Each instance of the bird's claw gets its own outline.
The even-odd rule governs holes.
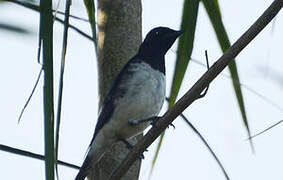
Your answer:
[[[168,127],[168,129],[171,125],[174,129],[176,128],[173,123],[170,123]]]

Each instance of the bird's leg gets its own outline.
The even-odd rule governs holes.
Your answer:
[[[133,126],[138,125],[142,123],[149,122],[151,122],[151,125],[154,126],[155,126],[156,121],[162,117],[156,116],[151,117],[146,119],[138,120],[129,120],[128,123]]]
[[[147,122],[151,122],[151,124],[154,128],[155,127],[155,123],[162,117],[159,116],[154,116],[146,119],[138,120],[129,120],[128,123],[133,126],[143,123]],[[171,122],[170,126],[172,126],[175,130],[175,127]]]
[[[126,146],[127,149],[130,150],[133,148],[133,145],[129,143],[126,139],[120,138],[119,140],[123,142]],[[144,159],[144,155],[142,153],[140,157],[141,160]],[[144,151],[149,151],[147,149]]]

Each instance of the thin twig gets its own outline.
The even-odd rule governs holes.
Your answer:
[[[18,5],[20,5],[29,9],[39,12],[39,6],[28,3],[21,2],[13,0],[5,0],[5,1],[14,3]],[[81,30],[78,28],[70,24],[69,23],[69,28],[70,28],[78,33],[84,37],[92,41],[94,41],[93,38],[86,33]],[[62,24],[64,24],[64,21],[61,19],[57,17],[54,19]]]
[[[4,145],[0,144],[0,150],[3,151],[14,154],[23,156],[36,159],[41,160],[45,160],[45,156],[31,152],[19,149]],[[60,160],[59,159],[57,163],[60,165],[75,169],[79,169],[80,167],[76,165],[66,162]]]
[[[110,179],[113,180],[117,180],[121,178],[128,170],[139,156],[143,153],[146,148],[152,144],[155,139],[159,137],[159,136],[167,127],[177,117],[190,105],[195,101],[197,96],[209,85],[232,60],[234,58],[254,39],[269,22],[273,19],[283,6],[283,0],[275,0],[271,5],[259,18],[222,56],[219,59],[193,86],[175,105],[166,112],[162,118],[157,121],[156,126],[152,127],[148,132],[133,148],[128,154],[124,161],[120,165],[113,173]]]
[[[20,121],[24,112],[30,101],[32,97],[39,82],[43,69],[41,68],[39,73],[35,84],[30,95],[25,104],[23,108],[22,109],[22,110],[18,119],[18,123],[20,123]]]
[[[52,12],[54,12],[53,16],[54,16],[53,20],[54,22],[57,15],[58,10],[61,2],[61,0],[58,0],[57,3],[55,10],[52,10]],[[69,19],[69,16],[68,17]]]
[[[248,138],[249,139],[247,140],[252,139],[262,134],[271,129],[279,124],[283,122],[283,120],[280,120],[280,121],[276,123],[262,131]]]
[[[279,105],[277,104],[267,97],[261,94],[252,88],[242,83],[240,83],[238,82],[240,86],[253,94],[257,96],[264,101],[278,109],[279,111],[283,112],[283,108]],[[191,61],[203,67],[206,67],[206,65],[198,60],[193,58],[191,58]],[[224,77],[228,79],[232,79],[232,77],[231,76],[226,74],[222,72],[221,72],[220,76]],[[176,53],[176,50],[172,50],[171,49],[172,53]]]
[[[90,21],[88,19],[80,17],[73,15],[69,15],[69,17],[77,20],[83,21],[88,23]],[[64,15],[65,15],[65,13],[61,11],[57,11],[57,14]],[[53,9],[53,11],[54,11],[54,10]]]
[[[33,10],[39,11],[39,6],[29,3],[21,1],[13,0],[4,0],[2,1],[10,2],[20,5]],[[71,18],[86,22],[89,22],[89,20],[85,18],[80,17],[73,15],[69,15],[70,18],[71,16]],[[65,15],[65,13],[56,9],[57,10],[52,10],[52,12],[56,12],[56,13],[61,15]]]
[[[67,26],[81,35],[89,40],[94,41],[92,37],[78,28],[70,24]],[[59,23],[64,24],[64,21],[61,19],[57,17],[56,16],[56,21],[61,22]]]

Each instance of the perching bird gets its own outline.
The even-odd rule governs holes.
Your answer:
[[[90,168],[99,161],[105,152],[110,149],[112,145],[120,141],[127,143],[127,140],[141,133],[150,125],[151,121],[142,121],[157,116],[161,110],[165,97],[165,55],[175,41],[182,33],[182,31],[177,31],[164,27],[157,27],[150,31],[141,45],[137,54],[132,58],[128,62],[119,73],[105,98],[96,126],[93,137],[89,146],[89,150],[83,164],[80,169],[78,174],[75,180],[84,180]]]

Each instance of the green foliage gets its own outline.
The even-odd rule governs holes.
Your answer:
[[[203,3],[209,16],[211,22],[213,26],[217,36],[217,38],[223,52],[225,52],[231,45],[228,36],[221,18],[218,2],[217,0],[212,1],[208,0],[202,0]],[[239,79],[237,68],[235,61],[234,59],[228,66],[230,71],[231,76],[234,89],[239,106],[244,124],[246,128],[249,137],[251,136],[247,118],[245,110],[245,107]],[[251,139],[250,141],[252,149],[253,151],[253,147]]]
[[[178,47],[177,52],[177,56],[175,68],[171,90],[170,94],[169,107],[171,107],[175,102],[179,91],[188,65],[190,60],[193,48],[193,44],[194,40],[196,24],[198,12],[199,2],[199,0],[185,0],[184,2],[183,13],[182,17],[181,28],[184,32],[184,33],[179,39]]]
[[[0,150],[6,152],[14,154],[14,155],[18,155],[39,160],[41,160],[45,161],[45,156],[31,152],[20,149],[15,148],[0,144]],[[72,164],[62,161],[58,160],[57,163],[60,165],[71,168],[75,169],[79,169],[80,167],[76,165]]]
[[[61,58],[61,63],[60,76],[59,83],[58,102],[57,110],[56,127],[56,132],[55,151],[56,171],[57,179],[59,179],[58,176],[58,169],[57,165],[58,161],[59,140],[60,131],[61,113],[62,106],[63,88],[64,71],[65,67],[65,61],[67,48],[68,30],[69,26],[70,8],[71,4],[71,0],[67,0],[65,10],[64,30],[63,35],[63,40]]]
[[[95,5],[94,0],[84,0],[84,2],[87,12],[88,16],[92,31],[92,38],[94,42],[95,50],[97,47],[96,31],[95,13]]]
[[[177,97],[188,65],[191,58],[193,47],[197,17],[198,14],[199,0],[185,0],[184,5],[181,25],[181,29],[186,32],[180,37],[178,45],[177,53],[177,57],[171,89],[169,103],[169,107],[173,106],[175,102]],[[209,1],[211,0],[202,0],[205,6],[207,12],[213,25],[215,31],[217,35],[218,40],[223,52],[228,49],[231,45],[228,36],[221,18],[221,14],[218,2],[217,0]],[[231,61],[233,62],[229,65],[230,74],[231,73],[234,90],[236,95],[241,112],[243,120],[249,136],[250,136],[250,132],[249,128],[246,114],[245,109],[238,73],[235,61]],[[152,172],[158,156],[163,140],[165,132],[163,132],[160,137],[158,145],[152,163],[151,173]]]
[[[94,0],[83,0],[87,11],[89,21],[92,31],[92,37],[89,36],[75,27],[69,24],[70,10],[71,0],[67,0],[66,9],[64,14],[66,16],[64,21],[52,16],[52,1],[40,0],[40,6],[38,6],[24,2],[12,0],[6,0],[37,11],[41,8],[40,15],[40,20],[39,47],[42,45],[43,59],[44,83],[43,92],[44,90],[44,113],[45,155],[43,156],[0,145],[1,150],[34,158],[45,160],[46,179],[54,179],[54,168],[56,163],[61,164],[63,163],[58,160],[58,152],[60,119],[62,104],[63,82],[65,59],[67,45],[68,27],[72,28],[82,35],[93,41],[96,49],[97,48],[96,33],[95,10]],[[186,32],[180,37],[177,52],[177,57],[171,90],[170,92],[169,107],[172,107],[176,101],[184,76],[191,58],[193,47],[197,18],[198,14],[199,0],[185,0],[181,25],[181,29]],[[64,35],[62,52],[61,67],[58,102],[55,147],[54,146],[54,100],[53,77],[53,40],[53,21],[54,19],[64,24]],[[214,29],[222,51],[225,52],[231,45],[224,25],[221,18],[221,12],[219,7],[218,0],[202,0],[203,3]],[[237,67],[235,61],[229,64],[229,70],[231,74],[232,82],[244,124],[248,133],[249,137],[251,136],[246,113]],[[0,24],[0,29],[26,34],[28,31],[19,27],[5,24]],[[160,137],[154,158],[152,162],[152,171],[156,162],[164,138],[165,132]],[[219,161],[206,142],[204,141],[220,165],[226,177],[228,177]],[[78,168],[74,164],[72,168]],[[249,139],[252,145],[250,137]]]
[[[182,17],[181,28],[184,32],[184,33],[181,37],[180,35],[177,52],[177,57],[173,79],[173,83],[172,83],[169,101],[169,107],[173,106],[175,102],[181,86],[187,67],[189,63],[193,48],[193,44],[195,31],[198,12],[199,2],[199,0],[185,0],[184,2],[183,13]],[[162,143],[164,138],[165,132],[163,132],[160,137],[159,140],[152,164],[151,172],[152,172],[159,154]]]
[[[54,94],[53,81],[53,24],[52,5],[52,1],[40,0],[40,7],[41,10],[40,15],[40,40],[42,43],[43,60],[44,80],[43,94],[44,108],[44,134],[45,142],[44,140],[45,150],[45,158],[46,156],[45,164],[46,180],[53,180],[54,178],[55,151],[54,148],[54,97],[53,92]]]

